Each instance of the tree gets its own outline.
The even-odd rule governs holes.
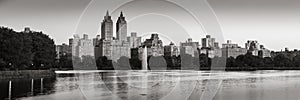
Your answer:
[[[55,51],[54,41],[47,36],[49,35],[46,35],[41,32],[29,32],[31,33],[16,32],[13,30],[8,28],[2,27],[0,27],[0,54],[3,61],[13,69],[34,69],[36,68],[32,66],[44,66],[44,68],[48,68],[52,67],[53,62],[54,64],[56,54]]]
[[[159,56],[151,56],[149,60],[148,67],[149,65],[149,69],[154,70],[167,70],[167,63],[164,58],[165,57]]]
[[[211,59],[205,54],[200,54],[199,57],[200,69],[210,69],[211,65]]]
[[[41,32],[33,32],[30,34],[32,38],[32,45],[33,47],[31,51],[32,51],[34,55],[33,56],[33,62],[35,66],[39,66],[40,68],[41,69],[50,68],[55,61],[55,58],[56,54],[54,42],[53,40],[49,38],[49,36],[44,34]]]
[[[0,59],[0,70],[1,70],[5,69],[6,63],[1,57]]]
[[[274,63],[275,67],[284,68],[293,67],[294,66],[292,62],[287,56],[283,54],[280,54],[274,57]]]
[[[66,55],[61,55],[58,63],[59,68],[69,69],[73,69],[73,65],[71,56],[73,55],[70,54],[64,54]]]
[[[117,63],[113,64],[115,69],[118,70],[131,70],[130,61],[128,57],[124,56],[120,57],[117,61]]]
[[[137,58],[131,58],[129,61],[131,68],[131,69],[135,70],[139,70],[143,68],[141,68],[142,66],[142,61]]]
[[[268,69],[273,69],[271,68],[275,67],[273,61],[273,59],[269,57],[266,57],[263,59],[264,67]]]
[[[294,66],[297,68],[300,68],[300,55],[296,55],[293,59]]]
[[[96,61],[97,68],[100,70],[113,70],[114,69],[113,66],[112,61],[107,59],[107,57],[105,56],[100,56],[102,57],[98,57]]]
[[[97,70],[95,59],[93,56],[82,56],[81,64],[82,66],[81,65],[82,69],[89,70]]]
[[[235,67],[233,68],[237,67],[236,62],[234,57],[229,57],[228,59],[227,57],[226,67],[232,68]]]

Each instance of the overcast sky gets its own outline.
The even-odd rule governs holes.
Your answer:
[[[135,31],[144,35],[148,32],[155,32],[164,33],[163,37],[167,38],[176,42],[181,41],[185,41],[187,37],[191,37],[197,42],[205,34],[198,33],[202,36],[194,36],[184,35],[184,33],[198,32],[202,31],[200,27],[198,31],[197,23],[191,22],[194,20],[188,20],[184,21],[179,19],[185,19],[189,17],[189,15],[180,10],[183,10],[167,4],[161,6],[166,8],[170,16],[177,15],[175,20],[167,16],[163,16],[155,14],[151,14],[135,17],[134,14],[142,9],[131,9],[132,6],[122,9],[113,8],[119,4],[99,6],[97,3],[101,5],[101,2],[105,2],[105,0],[98,0],[98,2],[90,5],[91,9],[86,11],[86,16],[79,17],[91,0],[0,0],[0,25],[9,27],[19,31],[23,30],[24,27],[28,26],[37,31],[42,31],[49,35],[55,40],[56,44],[67,43],[69,38],[75,33],[79,32],[79,34],[84,32],[90,35],[91,38],[98,34],[100,22],[102,21],[106,10],[116,10],[113,14],[113,20],[115,23],[120,10],[125,10],[124,13],[128,20],[128,32]],[[253,39],[257,40],[266,47],[272,50],[279,50],[288,47],[291,49],[300,48],[299,41],[300,33],[300,1],[298,0],[207,0],[215,12],[223,32],[223,35],[225,40],[229,39],[243,47],[246,40]],[[158,6],[151,9],[153,10],[157,10],[163,13],[165,12]],[[83,19],[77,27],[78,22],[81,17]],[[140,7],[148,7],[144,5]],[[182,33],[183,35],[178,35]]]

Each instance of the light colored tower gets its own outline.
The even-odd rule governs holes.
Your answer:
[[[101,38],[105,40],[113,40],[113,22],[110,15],[109,14],[108,10],[105,17],[104,15],[104,19],[101,24]]]
[[[120,16],[118,18],[116,25],[116,32],[117,40],[124,41],[128,41],[126,40],[127,38],[127,23],[124,16],[123,17],[123,12],[121,12]]]

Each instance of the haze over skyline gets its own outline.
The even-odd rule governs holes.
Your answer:
[[[296,0],[239,0],[208,0],[208,1],[218,18],[221,28],[222,26],[223,35],[225,40],[229,39],[243,47],[245,42],[248,40],[257,40],[267,48],[273,50],[279,50],[287,47],[291,49],[296,49],[300,47],[297,43],[300,31],[298,28],[300,23],[300,14],[296,12],[300,10],[300,1]],[[56,44],[67,43],[69,38],[73,36],[73,32],[75,32],[78,21],[82,12],[91,0],[0,0],[0,12],[2,14],[0,18],[0,25],[12,28],[18,31],[22,31],[27,26],[36,31],[42,31],[54,39]],[[128,33],[129,36],[131,31],[135,31],[139,34],[142,34],[151,30],[164,33],[168,36],[175,36],[170,38],[183,42],[189,37],[186,35],[176,36],[171,34],[182,34],[187,31],[182,28],[182,23],[178,24],[166,17],[153,14],[140,17],[128,23],[129,28]],[[102,9],[96,10],[92,10],[88,12],[94,14],[93,19],[86,21],[87,24],[80,24],[82,25],[86,25],[91,28],[86,31],[78,31],[88,33],[90,38],[95,37],[98,31],[100,22],[102,21],[106,10],[104,6]],[[196,37],[192,37],[196,41],[200,41],[200,38],[204,38],[205,34],[200,34]],[[119,12],[112,13],[114,23],[116,22]],[[133,17],[131,13],[124,11],[125,17]],[[166,28],[158,28],[163,26],[169,26]],[[179,10],[174,9],[174,14]],[[160,19],[158,22],[152,19]],[[178,16],[182,18],[186,16]],[[164,23],[157,25],[156,23]],[[148,27],[153,27],[151,28],[145,29]],[[108,9],[114,9],[113,7]],[[150,24],[143,24],[148,23]]]

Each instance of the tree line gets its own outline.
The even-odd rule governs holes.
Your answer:
[[[228,58],[226,64],[227,70],[299,70],[300,68],[300,55],[290,56],[289,57],[286,53],[282,53],[278,54],[273,57],[266,57],[264,58],[260,57],[251,55],[253,54],[248,53],[244,55],[241,55],[235,58],[231,57]]]
[[[190,55],[168,56],[150,57],[149,55],[148,60],[148,69],[153,70],[161,69],[162,70],[210,70],[215,69],[211,67],[213,66],[223,70],[222,68],[223,66],[224,70],[231,71],[243,71],[266,70],[299,70],[300,68],[300,55],[290,56],[286,55],[285,53],[281,53],[272,57],[264,57],[255,56],[250,53],[248,53],[244,55],[241,55],[235,58],[233,57],[225,58],[217,57],[213,58],[209,58],[206,54],[201,54],[197,57],[193,57]],[[119,67],[127,69],[140,70],[142,65],[142,61],[137,58],[132,58],[130,59],[125,57],[123,58],[123,62],[119,60],[117,62],[113,62],[105,57],[99,57],[96,61],[98,69],[105,70],[107,69],[112,70],[116,67]],[[127,61],[129,63],[124,63],[124,61],[126,62]],[[181,60],[184,59],[184,61]]]
[[[42,32],[36,32],[32,31],[28,33],[22,32],[17,32],[12,29],[5,27],[0,27],[0,70],[23,70],[28,69],[32,70],[37,69],[48,69],[55,65],[55,56],[56,58],[55,45],[53,39],[49,38],[50,37]]]

